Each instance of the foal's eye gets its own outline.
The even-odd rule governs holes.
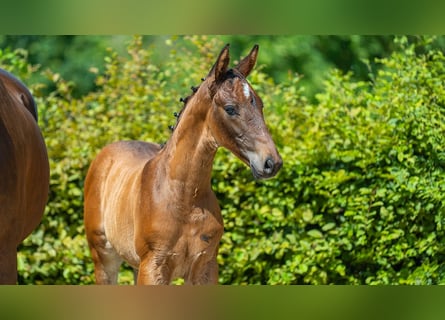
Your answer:
[[[237,114],[235,107],[231,105],[227,105],[229,106],[225,106],[224,109],[228,115],[233,116]]]

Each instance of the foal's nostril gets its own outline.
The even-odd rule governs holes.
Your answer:
[[[264,165],[264,172],[268,174],[271,174],[273,172],[274,166],[274,162],[272,158],[267,158],[267,159]]]

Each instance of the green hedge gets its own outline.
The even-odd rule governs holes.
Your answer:
[[[318,95],[318,105],[289,103],[295,96],[294,92],[286,92],[288,84],[283,84],[283,96],[290,98],[282,102],[277,98],[276,103],[286,105],[289,113],[282,122],[286,123],[293,118],[292,127],[278,131],[285,165],[278,179],[262,185],[251,184],[256,192],[241,200],[246,211],[238,212],[235,205],[228,208],[235,220],[235,229],[228,232],[223,247],[221,263],[235,264],[236,268],[224,269],[223,282],[232,283],[307,284],[427,284],[444,282],[444,177],[445,136],[444,111],[444,58],[441,52],[431,51],[417,55],[429,43],[408,44],[403,37],[399,42],[401,49],[388,59],[379,61],[383,68],[375,76],[372,83],[352,82],[349,74],[343,75],[333,71],[323,93]],[[234,192],[232,201],[244,194],[244,189]]]
[[[401,36],[396,39],[397,50],[388,58],[369,63],[372,82],[357,82],[351,76],[332,69],[315,104],[308,102],[298,74],[291,74],[285,82],[277,84],[258,67],[249,79],[264,100],[265,116],[284,161],[284,167],[276,178],[263,182],[254,181],[248,168],[226,150],[220,150],[214,163],[213,185],[223,210],[225,229],[218,258],[221,284],[436,284],[445,282],[444,254],[445,124],[445,59],[442,53],[431,48],[432,39],[419,38],[414,43]],[[49,70],[43,72],[58,88],[49,96],[41,97],[38,84],[32,88],[39,105],[39,120],[46,140],[51,161],[51,193],[42,225],[19,247],[19,283],[46,283],[87,284],[93,282],[92,265],[83,231],[83,181],[90,162],[103,146],[115,140],[134,139],[162,142],[169,137],[168,125],[175,123],[173,112],[180,108],[179,97],[188,95],[190,86],[198,84],[210,67],[223,43],[216,37],[187,37],[189,45],[185,51],[177,49],[174,39],[168,41],[170,55],[163,65],[154,65],[150,58],[155,48],[143,48],[140,38],[135,37],[128,47],[128,55],[120,55],[110,50],[106,59],[106,72],[96,78],[98,89],[80,98],[70,97],[71,85]],[[16,70],[22,65],[21,75],[26,78],[26,57],[0,53],[0,62]],[[119,282],[131,283],[131,274],[125,267]],[[374,63],[379,71],[373,72]]]

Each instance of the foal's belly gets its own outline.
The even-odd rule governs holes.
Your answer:
[[[105,229],[107,241],[107,246],[114,249],[120,257],[124,260],[131,266],[136,269],[138,268],[140,261],[139,257],[136,252],[134,242],[134,236],[133,225],[128,223],[123,223],[117,226],[116,225],[106,224],[106,229]]]
[[[107,245],[108,246],[116,251],[118,255],[132,267],[138,269],[140,261],[139,257],[136,252],[134,242],[134,233],[131,225],[126,224],[117,228],[109,227],[106,229]]]

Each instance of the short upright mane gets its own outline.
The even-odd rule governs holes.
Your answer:
[[[184,104],[179,112],[174,112],[174,116],[177,118],[175,125],[169,127],[173,133],[179,123],[181,115],[182,115],[192,97],[194,96],[199,89],[201,85],[197,85],[199,86],[193,86],[191,87],[192,93],[184,98],[182,97],[178,100]],[[237,77],[241,79],[242,75],[238,73],[233,69],[229,69],[226,73],[225,76],[220,83],[224,82],[228,79],[232,79]],[[202,77],[201,81],[205,81],[207,79]]]
[[[198,90],[200,86],[201,85],[196,86],[193,86],[191,87],[192,93],[184,98],[182,97],[178,100],[184,104],[179,112],[175,112],[174,115],[175,116],[177,120],[175,125],[170,127],[171,130],[174,131],[178,124],[181,116],[186,107],[187,107],[188,103],[193,96],[195,95]],[[202,78],[202,81],[206,80],[204,79],[206,78]]]

